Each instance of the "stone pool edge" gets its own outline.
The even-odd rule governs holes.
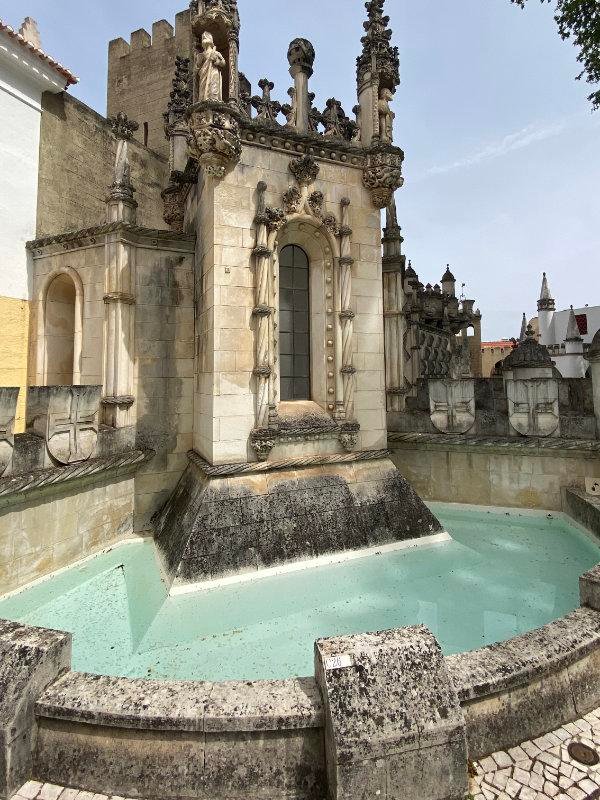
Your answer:
[[[427,698],[432,677],[402,661],[405,674],[392,680],[398,642],[388,643],[388,637],[407,637],[412,654],[415,641],[429,653],[427,664],[438,661],[434,678],[456,705],[453,714],[459,720],[450,731],[429,723],[432,752],[422,737],[408,736],[398,751],[384,753],[386,759],[402,757],[405,770],[409,754],[438,759],[454,778],[462,760],[466,776],[467,762],[537,737],[556,725],[579,718],[600,705],[600,564],[580,578],[581,607],[556,621],[502,643],[444,658],[431,633],[421,626],[377,634],[344,637],[346,654],[333,666],[316,665],[316,678],[226,683],[158,681],[97,676],[69,671],[71,636],[58,632],[0,621],[0,698],[0,755],[0,797],[6,797],[28,778],[109,793],[128,785],[132,797],[155,797],[159,785],[162,797],[175,797],[193,782],[203,789],[196,796],[236,796],[231,781],[249,798],[263,796],[264,787],[308,800],[322,796],[334,760],[335,781],[369,762],[359,733],[371,723],[381,701],[371,688],[363,698],[371,716],[342,702],[349,719],[337,719],[335,702],[346,675],[355,677],[357,664],[366,657],[367,669],[384,671],[385,693],[408,676]],[[195,766],[181,772],[181,758],[193,759]],[[351,758],[353,748],[361,754],[356,763]],[[376,647],[364,642],[369,637],[378,639]],[[338,764],[338,750],[347,761]],[[330,687],[332,674],[340,680]]]

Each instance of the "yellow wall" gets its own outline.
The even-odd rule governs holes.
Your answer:
[[[17,410],[15,432],[23,432],[25,424],[25,398],[27,379],[28,336],[29,326],[29,303],[25,300],[13,299],[0,296],[0,386],[21,388]]]

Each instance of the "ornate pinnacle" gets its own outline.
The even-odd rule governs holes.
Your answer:
[[[384,15],[384,0],[370,0],[366,4],[368,19],[364,24],[366,34],[361,40],[364,50],[357,60],[357,72],[359,87],[363,82],[367,74],[372,72],[374,64],[376,74],[378,75],[380,88],[387,88],[395,91],[400,82],[399,67],[399,53],[398,48],[391,45],[392,32],[389,28],[390,17]]]
[[[179,122],[184,116],[191,103],[192,94],[191,81],[190,59],[188,58],[177,56],[175,64],[175,74],[172,83],[172,90],[170,94],[170,100],[164,115],[165,124],[167,128]]]
[[[274,88],[274,83],[263,77],[259,82],[259,87],[262,91],[262,97],[256,96],[251,99],[251,104],[258,111],[257,119],[268,123],[277,124],[277,117],[283,108],[280,103],[271,99],[271,93]]]
[[[137,122],[128,119],[127,115],[122,112],[118,112],[117,115],[109,120],[113,134],[116,138],[127,141],[131,139],[135,131],[137,131],[139,127]]]

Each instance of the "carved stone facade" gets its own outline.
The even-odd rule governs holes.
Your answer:
[[[14,429],[19,389],[17,388],[6,388],[0,387],[0,478],[4,475],[10,474],[12,465],[14,446]]]

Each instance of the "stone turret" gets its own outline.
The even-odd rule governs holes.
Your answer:
[[[565,339],[565,356],[561,361],[561,372],[563,377],[572,378],[581,378],[585,377],[587,366],[584,356],[584,343],[578,325],[573,306],[571,305]]]
[[[555,301],[552,297],[550,291],[546,273],[544,271],[540,296],[538,302],[539,324],[539,334],[540,342],[545,345],[549,345],[554,344],[552,332],[555,307]]]
[[[447,295],[454,297],[456,296],[456,280],[450,269],[448,264],[446,271],[442,277],[441,283],[442,287],[442,292]]]
[[[527,321],[527,317],[525,313],[523,313],[523,315],[521,329],[518,341],[522,343],[525,339],[527,334],[527,329],[528,325]]]

